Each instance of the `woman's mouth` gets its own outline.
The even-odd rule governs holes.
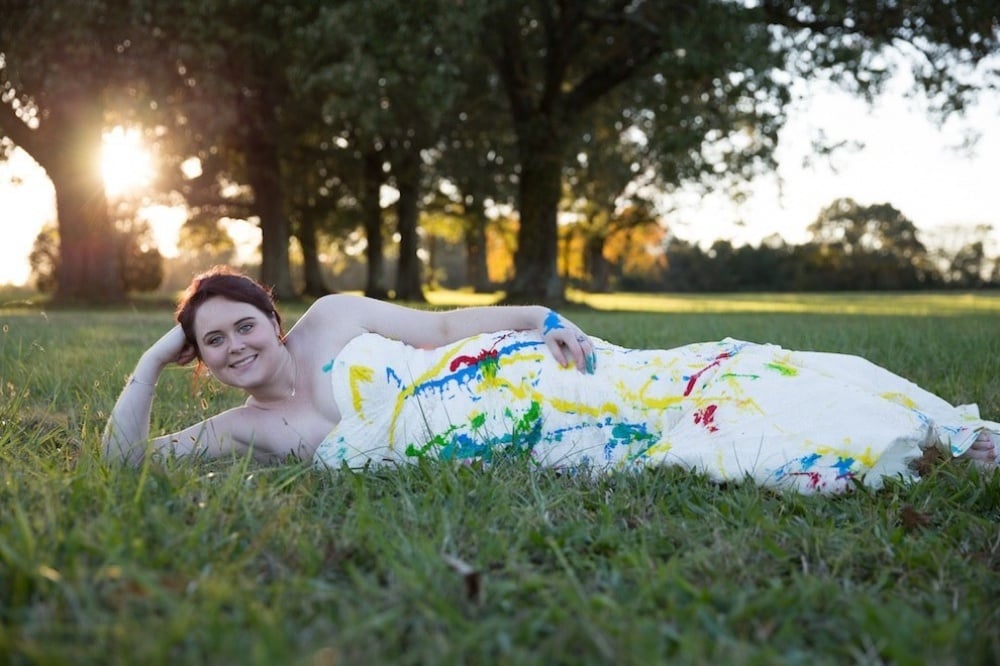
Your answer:
[[[229,368],[235,369],[239,369],[247,366],[251,364],[257,357],[256,353],[253,355],[249,356],[230,364]]]

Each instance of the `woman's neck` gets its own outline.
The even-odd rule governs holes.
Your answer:
[[[289,350],[283,346],[285,359],[273,380],[259,390],[250,393],[249,404],[262,409],[271,409],[290,402],[295,398],[297,392],[298,376],[298,368],[296,360]]]

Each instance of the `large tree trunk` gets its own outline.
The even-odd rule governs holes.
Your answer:
[[[557,212],[560,195],[563,146],[557,128],[542,118],[534,118],[530,127],[518,128],[518,140],[521,168],[519,187],[519,206],[520,222],[517,248],[514,259],[515,275],[508,289],[505,301],[517,303],[542,303],[558,305],[565,301],[564,287],[557,268],[558,246]]]
[[[318,254],[317,232],[314,220],[310,213],[306,212],[300,221],[297,235],[303,255],[304,281],[303,294],[316,298],[328,294],[331,290],[326,286]]]
[[[470,219],[465,228],[464,238],[465,252],[465,282],[477,292],[484,293],[491,290],[488,274],[486,255],[486,232],[487,218],[479,202],[475,202],[474,207],[467,211]]]
[[[55,188],[60,248],[55,301],[65,303],[111,304],[125,301],[125,289],[120,270],[120,256],[117,250],[117,236],[110,216],[100,165],[103,125],[103,109],[83,90],[76,94],[68,91],[46,121],[46,139],[34,153],[36,159],[46,170]]]
[[[294,299],[296,296],[291,277],[288,247],[290,235],[288,219],[285,210],[277,147],[266,137],[255,137],[248,141],[247,152],[248,181],[253,191],[253,211],[259,218],[262,235],[261,246],[261,282],[272,287],[275,296],[280,299]]]
[[[585,266],[589,275],[590,291],[602,293],[609,291],[610,273],[610,265],[603,253],[607,237],[602,234],[594,234],[586,238],[585,245]]]
[[[64,176],[53,170],[51,177],[55,188],[60,246],[57,289],[54,298],[61,303],[109,304],[122,302],[126,296],[120,268],[120,256],[117,250],[117,236],[108,214],[107,202],[102,185],[82,174]]]
[[[363,170],[361,204],[363,223],[367,243],[366,250],[367,270],[365,295],[373,298],[388,299],[388,291],[383,282],[384,263],[380,193],[383,178],[381,153],[373,150],[366,153],[363,158]]]
[[[395,290],[395,298],[401,300],[425,302],[426,298],[422,288],[421,261],[419,257],[419,238],[418,233],[420,164],[418,155],[408,153],[400,157],[396,164],[397,185],[399,196],[396,206],[397,214],[397,230],[400,236],[398,263]]]

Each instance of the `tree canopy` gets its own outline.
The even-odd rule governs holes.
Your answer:
[[[835,1],[597,0],[534,2],[523,0],[376,0],[366,3],[228,0],[93,0],[78,2],[0,0],[0,146],[21,146],[45,168],[56,188],[60,251],[56,295],[66,300],[117,301],[125,295],[117,258],[107,242],[114,224],[96,161],[103,131],[120,124],[143,126],[170,172],[160,185],[184,194],[195,216],[237,214],[257,220],[262,230],[262,276],[283,298],[293,295],[288,250],[293,233],[301,240],[310,291],[320,292],[316,237],[362,224],[366,233],[370,292],[377,296],[390,293],[382,269],[383,241],[394,222],[400,248],[394,292],[401,297],[420,298],[420,210],[451,197],[466,215],[471,274],[482,271],[488,208],[510,202],[518,220],[513,276],[507,287],[508,299],[559,302],[565,292],[558,268],[560,207],[567,183],[581,172],[580,154],[636,178],[623,186],[601,183],[609,193],[652,182],[662,191],[693,182],[709,188],[737,184],[774,166],[774,152],[795,81],[823,77],[867,99],[875,99],[894,72],[906,67],[938,119],[964,109],[984,87],[998,88],[1000,73],[978,65],[999,50],[995,3],[984,0]],[[390,216],[382,193],[385,185],[399,193]],[[179,167],[197,157],[201,175],[190,176]]]

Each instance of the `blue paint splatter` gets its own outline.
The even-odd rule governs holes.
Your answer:
[[[414,385],[411,390],[413,396],[418,396],[423,393],[435,392],[439,394],[445,394],[447,385],[453,382],[460,386],[467,387],[480,377],[481,370],[478,364],[464,365],[454,372]],[[521,341],[512,343],[497,349],[497,359],[508,355],[514,354],[521,350],[539,347],[545,344],[539,341]],[[401,389],[406,385],[392,367],[386,367],[387,380],[394,380]]]
[[[811,469],[813,466],[822,456],[819,454],[814,453],[807,456],[802,456],[799,460],[801,464],[801,469],[804,471]]]
[[[851,477],[852,473],[851,469],[855,463],[855,459],[851,457],[845,458],[841,456],[833,466],[838,472],[837,478]]]
[[[543,323],[543,334],[547,334],[555,330],[565,328],[560,317],[555,311],[549,310],[547,315]]]

